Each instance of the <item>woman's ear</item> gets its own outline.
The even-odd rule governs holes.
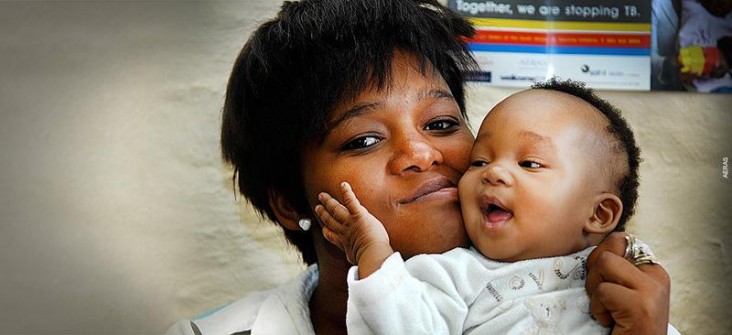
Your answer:
[[[594,205],[594,210],[592,215],[585,225],[584,230],[586,233],[599,234],[605,234],[614,230],[618,223],[623,209],[623,204],[619,197],[611,193],[602,193],[595,198]]]
[[[273,211],[279,222],[285,229],[294,230],[301,230],[298,224],[298,222],[303,216],[295,210],[283,196],[273,191],[269,191],[269,204]]]

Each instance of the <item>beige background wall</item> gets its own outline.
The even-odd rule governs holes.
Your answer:
[[[233,196],[229,170],[221,163],[218,150],[218,131],[225,81],[232,62],[247,35],[263,18],[274,15],[279,1],[72,1],[0,2],[0,334],[158,334],[178,318],[190,317],[255,290],[274,286],[294,276],[302,266],[271,225],[259,221]],[[730,257],[732,181],[722,178],[722,158],[731,156],[732,95],[602,92],[604,96],[622,108],[635,129],[645,155],[639,212],[631,227],[656,249],[673,279],[672,322],[686,334],[718,334],[732,329],[732,287]],[[513,90],[473,86],[470,91],[470,112],[476,125],[487,110]]]

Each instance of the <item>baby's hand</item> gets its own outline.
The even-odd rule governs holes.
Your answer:
[[[349,262],[363,266],[362,262],[377,262],[372,264],[377,270],[386,257],[393,253],[389,244],[389,237],[382,223],[362,206],[348,183],[343,181],[341,188],[344,204],[339,202],[327,193],[320,193],[318,197],[322,205],[317,205],[314,210],[323,223],[322,233],[326,239],[344,251]]]

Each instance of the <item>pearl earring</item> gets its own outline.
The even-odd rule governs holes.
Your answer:
[[[299,228],[300,227],[303,231],[307,231],[310,229],[311,225],[311,220],[307,218],[303,218],[298,221]]]

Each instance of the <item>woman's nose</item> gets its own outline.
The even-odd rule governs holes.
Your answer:
[[[391,167],[392,173],[398,174],[409,171],[421,172],[429,170],[433,166],[443,162],[443,158],[442,154],[438,148],[426,138],[422,136],[411,136],[411,137],[395,140],[395,151],[394,156],[391,161]]]
[[[484,184],[511,186],[513,182],[512,176],[507,168],[499,163],[493,162],[484,168],[481,178],[481,182]]]

